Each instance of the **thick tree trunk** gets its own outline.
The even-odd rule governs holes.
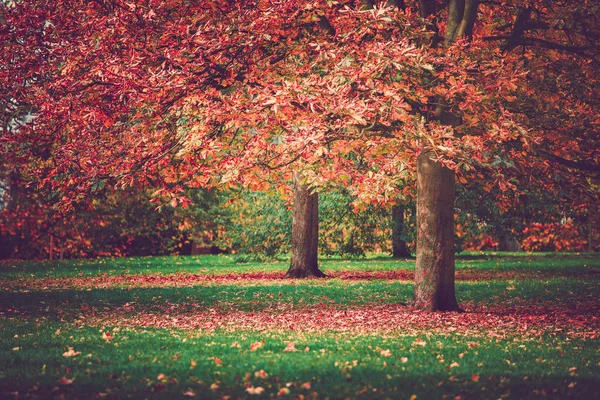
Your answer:
[[[498,251],[514,252],[518,252],[522,251],[522,247],[515,237],[509,234],[504,234],[499,236]]]
[[[392,209],[392,217],[393,221],[392,232],[392,254],[393,258],[408,258],[411,256],[405,241],[403,240],[404,222],[404,205],[395,205]]]
[[[319,270],[318,265],[318,193],[311,194],[309,189],[306,185],[302,184],[302,175],[294,172],[293,181],[294,188],[293,195],[292,246],[292,253],[290,266],[284,278],[325,277],[325,274]]]
[[[418,195],[417,204],[417,255],[415,275],[415,288],[413,306],[418,309],[428,311],[459,311],[454,288],[455,265],[454,260],[454,195],[455,191],[454,172],[433,159],[433,153],[425,152],[420,154],[417,160],[417,191]]]

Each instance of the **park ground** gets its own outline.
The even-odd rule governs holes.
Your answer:
[[[329,279],[283,280],[287,262],[237,263],[232,255],[82,260],[55,262],[8,261],[0,264],[0,398],[301,398],[467,399],[472,398],[600,398],[600,256],[572,254],[513,254],[473,253],[457,258],[456,291],[464,313],[417,313],[409,307],[413,286],[414,261],[375,256],[357,260],[321,259],[321,267]]]

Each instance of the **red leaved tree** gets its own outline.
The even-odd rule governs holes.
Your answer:
[[[96,0],[92,2],[38,1],[4,3],[2,11],[0,78],[4,103],[31,109],[31,120],[17,130],[2,134],[3,157],[27,170],[44,185],[62,193],[65,207],[101,184],[132,186],[150,182],[160,185],[173,204],[185,202],[184,187],[239,183],[255,188],[264,187],[265,177],[295,178],[299,194],[306,195],[304,231],[299,269],[317,271],[314,233],[317,221],[309,190],[330,184],[347,185],[362,202],[380,202],[401,197],[398,188],[416,180],[418,225],[414,307],[426,310],[459,310],[454,291],[453,205],[455,180],[466,181],[478,167],[492,167],[497,156],[519,161],[524,168],[549,162],[546,179],[572,175],[573,168],[597,173],[598,98],[597,19],[592,1],[556,4],[548,0],[481,2],[474,0],[391,1],[387,4],[350,1],[280,2],[219,0],[202,2]],[[499,174],[493,182],[506,192],[515,189],[510,176]]]

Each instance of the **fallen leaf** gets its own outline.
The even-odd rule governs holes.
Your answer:
[[[82,353],[78,352],[75,352],[73,348],[71,347],[69,347],[67,352],[63,353],[63,357],[74,357]]]
[[[400,360],[402,363],[407,363],[408,359],[407,357],[401,357]]]
[[[390,357],[391,355],[391,351],[388,349],[384,350],[382,350],[380,354],[385,357]]]
[[[183,396],[188,397],[195,397],[196,395],[196,394],[193,390],[189,389],[187,391],[183,392]]]
[[[254,394],[259,395],[264,392],[264,388],[262,387],[250,387],[245,390],[250,394]]]
[[[301,386],[302,389],[311,389],[311,385],[313,384],[310,381],[303,383]]]
[[[290,388],[289,390],[286,386],[285,388],[281,388],[278,393],[278,396],[284,396],[289,394],[290,392]]]
[[[71,385],[73,383],[74,379],[67,379],[66,377],[62,377],[59,381],[59,384],[64,385]]]
[[[296,348],[294,343],[293,342],[289,342],[288,344],[287,342],[286,348],[282,351],[287,352],[297,352],[298,350]]]
[[[256,371],[254,375],[256,376],[254,377],[266,378],[268,375],[265,371],[261,369],[260,371]]]
[[[259,348],[263,347],[264,343],[264,341],[258,341],[250,345],[250,351],[255,351]]]
[[[471,378],[473,382],[478,382],[479,380],[479,375],[477,374],[473,374]]]

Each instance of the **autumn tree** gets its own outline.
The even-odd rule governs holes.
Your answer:
[[[4,86],[4,96],[17,104],[35,104],[35,117],[15,134],[2,136],[4,154],[39,178],[39,183],[61,194],[63,207],[83,199],[95,184],[134,186],[151,182],[162,187],[159,195],[176,205],[187,204],[184,186],[200,187],[235,184],[263,190],[266,175],[291,181],[293,173],[310,194],[327,185],[342,185],[365,204],[403,200],[405,183],[416,182],[418,227],[414,307],[426,310],[457,310],[454,282],[453,208],[456,179],[461,185],[479,169],[493,164],[496,156],[522,161],[523,165],[547,165],[544,180],[574,175],[579,182],[598,172],[598,115],[597,14],[594,2],[556,2],[547,0],[484,2],[469,0],[392,2],[394,7],[372,2],[370,8],[357,1],[274,2],[217,0],[205,2],[123,1],[59,2],[36,1],[4,3],[2,9],[0,80]],[[486,183],[505,191],[517,190],[509,175],[500,175]],[[39,143],[51,145],[54,157],[44,160]],[[312,239],[313,225],[306,224],[307,237]],[[576,169],[589,173],[585,176],[572,173]]]
[[[212,211],[221,217],[223,233],[216,242],[222,248],[230,248],[237,254],[240,261],[251,259],[259,260],[272,258],[291,253],[291,225],[293,200],[280,191],[262,192],[236,189],[222,192],[220,205]],[[390,207],[381,207],[373,205],[357,207],[354,203],[355,198],[343,189],[329,188],[321,193],[318,208],[319,220],[319,254],[347,257],[362,257],[368,252],[390,250],[389,244],[393,228]],[[407,229],[402,238],[408,240],[412,240],[411,229]]]

